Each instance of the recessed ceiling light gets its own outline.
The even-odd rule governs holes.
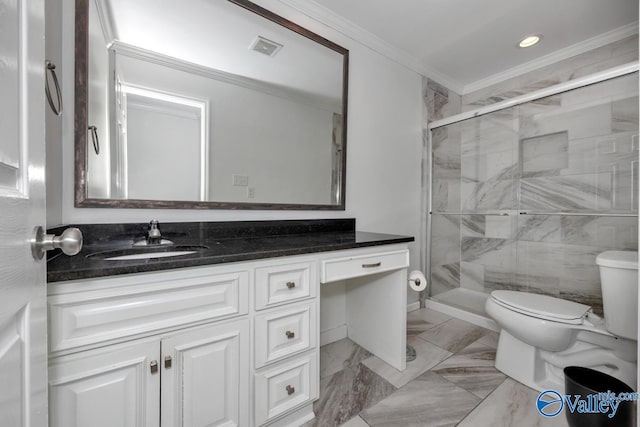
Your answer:
[[[523,48],[531,47],[532,46],[536,44],[542,39],[542,35],[531,35],[526,37],[519,42],[518,47]]]

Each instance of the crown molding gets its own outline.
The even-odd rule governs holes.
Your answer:
[[[114,25],[113,14],[111,8],[108,3],[104,0],[95,0],[95,4],[99,19],[104,38],[107,46],[119,38],[116,32],[116,28],[118,28]]]
[[[319,22],[397,63],[402,65],[419,74],[427,77],[455,92],[459,93],[463,90],[464,85],[453,79],[430,67],[406,52],[394,46],[368,31],[312,0],[277,0],[282,3]]]
[[[638,33],[638,21],[634,22],[567,47],[553,52],[549,54],[511,68],[501,72],[465,85],[460,93],[463,95],[476,91],[541,68],[589,51],[623,39]]]
[[[230,73],[193,63],[118,41],[114,41],[109,49],[118,54],[149,63],[158,65],[195,75],[260,92],[331,112],[341,111],[342,106],[340,102],[327,97],[316,95],[291,88],[284,87],[258,80]]]
[[[349,38],[398,63],[418,73],[431,79],[453,91],[461,95],[470,93],[527,73],[563,60],[617,41],[638,33],[638,21],[626,25],[556,51],[549,54],[465,85],[461,82],[442,73],[417,58],[387,42],[370,32],[312,0],[277,0],[281,3],[335,30]]]

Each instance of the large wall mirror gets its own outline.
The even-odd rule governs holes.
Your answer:
[[[345,209],[345,192],[348,50],[246,0],[76,0],[75,202],[77,207],[272,209]]]

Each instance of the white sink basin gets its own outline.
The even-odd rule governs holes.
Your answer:
[[[192,254],[208,249],[206,246],[190,245],[179,245],[175,246],[155,247],[137,247],[98,252],[87,255],[87,258],[108,261],[124,261],[152,259],[182,256]]]
[[[195,251],[171,251],[167,252],[143,253],[116,256],[103,258],[101,259],[105,260],[134,260],[156,258],[161,258],[178,256],[190,254],[197,252]]]

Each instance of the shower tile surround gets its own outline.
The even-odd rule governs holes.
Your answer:
[[[597,313],[602,313],[599,273],[594,261],[597,254],[608,249],[637,250],[637,217],[518,215],[519,211],[540,212],[637,213],[638,139],[638,97],[627,94],[638,94],[636,74],[575,90],[433,130],[433,212],[468,213],[464,215],[432,215],[431,296],[459,287],[488,293],[496,289],[510,289],[547,294],[591,305]],[[538,71],[462,97],[425,79],[424,85],[426,118],[433,120],[506,99],[637,59],[637,38],[630,38],[553,65],[544,72]],[[510,216],[492,216],[479,214],[493,211],[508,212]]]

